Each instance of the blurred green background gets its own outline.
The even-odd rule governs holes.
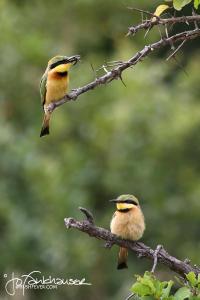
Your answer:
[[[138,260],[132,252],[129,256],[129,269],[124,271],[116,271],[117,246],[108,251],[102,247],[104,243],[75,230],[66,230],[63,221],[65,217],[83,218],[77,207],[82,206],[92,210],[97,225],[108,228],[115,207],[107,201],[123,193],[131,193],[139,197],[146,219],[147,228],[142,241],[154,248],[159,244],[163,244],[168,251],[181,259],[190,258],[193,263],[200,264],[199,214],[200,208],[200,100],[199,69],[200,64],[199,41],[191,41],[178,54],[179,63],[173,60],[165,62],[170,49],[159,51],[122,75],[127,87],[116,81],[80,96],[78,101],[65,104],[54,112],[51,124],[51,136],[39,138],[42,116],[39,92],[39,82],[48,60],[56,54],[81,55],[83,61],[71,70],[70,88],[76,88],[93,80],[95,75],[91,67],[98,69],[105,61],[126,60],[146,44],[161,37],[157,29],[152,30],[144,41],[144,32],[140,32],[136,37],[125,37],[128,27],[142,20],[140,14],[127,9],[127,5],[153,11],[160,1],[137,0],[133,1],[93,0],[46,0],[0,0],[0,51],[1,55],[0,80],[0,145],[1,149],[0,160],[0,261],[1,299],[22,299],[20,292],[9,298],[4,289],[5,282],[4,275],[14,272],[20,276],[39,269],[45,276],[84,279],[93,286],[85,287],[74,287],[64,286],[52,291],[44,290],[36,290],[26,291],[23,299],[45,299],[120,300],[127,296],[135,275],[151,268],[151,263],[146,260]],[[168,270],[159,265],[157,271],[162,279],[173,278]],[[179,65],[183,65],[186,74]]]

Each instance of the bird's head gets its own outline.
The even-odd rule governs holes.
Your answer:
[[[50,59],[47,66],[48,70],[55,70],[57,72],[65,72],[69,70],[71,66],[75,65],[79,60],[80,62],[80,56],[78,55],[70,56],[72,57],[62,56],[58,55]]]
[[[137,198],[135,196],[128,194],[124,194],[126,195],[121,195],[115,199],[109,201],[116,203],[117,209],[120,210],[130,209],[136,207],[140,206],[139,205],[139,202]]]

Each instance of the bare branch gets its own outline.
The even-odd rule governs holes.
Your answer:
[[[101,85],[109,83],[115,79],[121,79],[121,75],[123,71],[135,65],[152,52],[157,49],[162,48],[168,45],[171,45],[177,42],[188,41],[196,38],[200,36],[200,28],[196,29],[179,33],[167,38],[162,38],[157,42],[147,45],[140,51],[139,51],[132,57],[128,60],[120,63],[117,67],[115,67],[108,72],[104,75],[95,79],[95,80],[86,85],[73,90],[68,94],[57,102],[51,103],[48,107],[48,111],[52,112],[56,108],[67,102],[73,100],[77,100],[78,96],[91,90]]]
[[[197,23],[195,24],[200,23],[200,15],[193,15],[191,16],[172,17],[170,18],[162,18],[154,16],[155,17],[157,17],[154,20],[150,19],[137,25],[129,27],[127,35],[135,35],[139,30],[146,29],[144,30],[150,29],[156,25],[164,25],[181,23],[185,23],[187,24],[196,22]],[[198,27],[195,28],[198,29]],[[153,14],[152,15],[153,17]]]
[[[138,257],[142,258],[144,257],[153,261],[156,266],[157,262],[158,262],[166,266],[170,269],[174,271],[183,277],[191,271],[196,274],[200,274],[200,268],[194,265],[193,267],[188,261],[182,261],[172,256],[162,247],[157,247],[155,251],[143,243],[139,242],[135,242],[123,239],[111,233],[110,231],[100,227],[98,227],[84,220],[82,221],[78,221],[73,218],[65,218],[64,222],[67,228],[73,228],[88,234],[89,236],[106,241],[106,242],[127,248],[132,251],[136,253]],[[156,265],[155,261],[156,256]],[[88,210],[84,210],[88,212]]]

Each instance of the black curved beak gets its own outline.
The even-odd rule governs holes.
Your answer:
[[[68,63],[73,63],[73,65],[76,65],[79,60],[80,62],[80,55],[76,55],[69,57],[67,60]]]
[[[108,201],[111,202],[116,203],[120,202],[120,201],[116,199],[112,199]]]

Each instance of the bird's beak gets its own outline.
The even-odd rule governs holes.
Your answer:
[[[111,201],[109,202],[117,203],[120,201],[116,199],[112,199],[108,201]]]
[[[79,60],[80,62],[80,55],[73,55],[75,56],[68,57],[66,61],[68,63],[72,63],[74,66]]]

